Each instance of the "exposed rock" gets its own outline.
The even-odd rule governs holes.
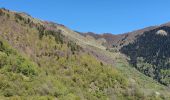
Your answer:
[[[158,35],[167,36],[167,32],[163,30],[159,30],[155,33]]]

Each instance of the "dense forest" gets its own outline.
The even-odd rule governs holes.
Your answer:
[[[122,48],[120,51],[130,57],[130,63],[134,66],[140,71],[146,75],[151,77],[163,84],[166,85],[170,85],[170,46],[170,27],[166,26],[164,26],[148,31],[144,32],[142,35],[135,37],[137,38],[134,42],[127,45],[123,47]]]

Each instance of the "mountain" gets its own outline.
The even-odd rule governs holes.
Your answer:
[[[142,35],[138,36],[137,37],[134,41],[134,42],[122,47],[121,50],[121,52],[129,56],[130,58],[130,63],[134,65],[138,70],[147,75],[153,78],[163,84],[168,86],[169,84],[170,86],[170,67],[169,60],[170,54],[169,56],[170,50],[169,52],[170,42],[170,37],[169,35],[170,31],[170,27],[165,25],[166,26],[161,26],[152,30],[144,32]]]
[[[41,20],[34,18],[27,14],[8,10],[3,8],[4,9],[0,9],[0,80],[0,99],[5,100],[66,100],[166,100],[170,99],[170,93],[168,87],[139,72],[138,70],[134,69],[128,61],[128,57],[123,54],[129,55],[124,52],[124,45],[119,49],[123,52],[111,52],[108,50],[107,41],[104,37],[108,37],[108,35],[104,35],[102,39],[98,39],[97,37],[89,36],[82,35],[81,33],[73,31],[63,25],[51,22]],[[117,41],[123,39],[121,38],[113,41]]]
[[[121,34],[113,35],[115,34],[109,33],[98,34],[91,32],[85,33],[81,33],[82,35],[87,36],[91,36],[95,38],[96,39],[104,39],[107,41],[103,44],[105,44],[104,46],[108,48],[108,49],[113,47],[113,46],[117,48],[123,47],[121,46],[124,45],[128,44],[134,40],[137,35],[143,34],[143,32],[150,30],[151,30],[157,27],[158,26],[150,26],[152,27],[148,27],[143,29],[130,32]]]
[[[84,36],[88,36],[89,35],[96,38],[97,39],[103,38],[107,41],[106,46],[108,49],[109,50],[115,52],[119,51],[124,54],[130,57],[129,63],[141,72],[150,77],[151,77],[161,83],[168,86],[170,83],[170,76],[169,53],[170,53],[168,47],[169,49],[170,39],[169,35],[170,33],[170,23],[166,23],[159,26],[155,26],[149,27],[139,30],[119,35],[105,34],[85,33]]]

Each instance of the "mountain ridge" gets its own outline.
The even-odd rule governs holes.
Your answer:
[[[101,40],[97,40],[94,38],[89,37],[85,37],[76,32],[69,29],[62,25],[57,24],[28,17],[20,13],[15,12],[11,12],[5,9],[0,9],[0,21],[1,25],[0,30],[0,66],[0,77],[3,81],[0,82],[0,98],[5,99],[22,99],[35,100],[40,99],[47,100],[55,100],[53,99],[65,100],[115,100],[113,99],[120,100],[137,100],[135,99],[144,100],[142,99],[151,100],[160,100],[169,99],[170,97],[169,91],[166,86],[162,85],[153,79],[142,74],[137,70],[132,68],[127,59],[129,58],[119,52],[111,52],[103,45],[106,41]]]

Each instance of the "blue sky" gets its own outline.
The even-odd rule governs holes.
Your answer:
[[[74,30],[76,30],[82,32],[89,32],[103,33],[107,32],[115,34],[127,32],[149,26],[162,24],[170,21],[170,0],[0,0],[0,7],[4,7],[8,9],[18,11],[25,12],[29,14],[34,17],[39,18],[43,20],[51,21],[62,24]]]

